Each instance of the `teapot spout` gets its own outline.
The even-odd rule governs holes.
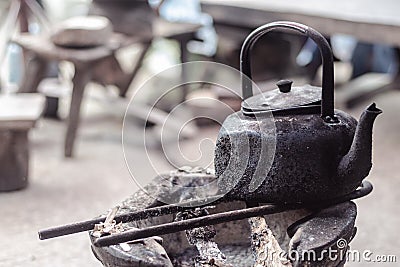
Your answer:
[[[358,123],[350,149],[346,155],[341,160],[338,166],[338,177],[340,182],[352,188],[356,188],[369,173],[372,166],[372,135],[373,125],[376,117],[383,112],[376,107],[375,103],[373,103],[363,112]]]

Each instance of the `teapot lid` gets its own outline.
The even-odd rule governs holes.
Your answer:
[[[250,97],[242,102],[242,110],[244,114],[249,114],[265,111],[271,111],[275,113],[279,111],[279,113],[289,113],[294,110],[298,112],[309,107],[317,107],[316,112],[320,112],[321,100],[321,96],[322,88],[309,85],[305,85],[300,87],[292,87],[292,81],[288,80],[282,80],[277,83],[278,88],[267,92]]]

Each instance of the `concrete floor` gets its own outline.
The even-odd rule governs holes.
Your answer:
[[[105,93],[95,93],[98,97],[86,97],[75,157],[71,159],[63,159],[63,142],[65,127],[65,122],[43,119],[31,133],[32,154],[30,184],[25,190],[0,194],[0,266],[8,267],[27,266],[88,266],[98,267],[102,265],[91,254],[87,232],[46,241],[38,241],[37,229],[88,219],[102,213],[139,188],[131,178],[125,165],[121,143],[121,131],[123,114],[127,104],[127,100],[110,99]],[[400,210],[398,204],[400,200],[400,174],[399,170],[400,158],[400,92],[391,92],[378,97],[374,100],[384,112],[376,121],[374,136],[374,166],[369,179],[375,186],[373,193],[364,199],[358,200],[359,214],[357,219],[358,233],[351,245],[351,249],[360,251],[369,250],[375,255],[394,254],[400,262],[400,242],[398,230],[400,223]],[[136,134],[132,133],[126,148],[140,167],[146,158],[138,148]],[[158,150],[151,150],[150,153],[162,168],[169,169]],[[151,179],[150,170],[144,167],[136,170],[142,178]],[[199,132],[199,136],[205,135],[216,136],[217,127]],[[364,261],[360,263],[351,262],[347,266],[381,266],[376,263],[368,263]],[[183,144],[188,149],[197,149],[197,141],[189,140]],[[352,115],[359,117],[362,107],[349,111]],[[397,266],[392,263],[387,263],[382,266]],[[138,134],[142,128],[137,127]]]
[[[400,194],[398,189],[400,185],[400,174],[399,170],[400,156],[400,121],[398,117],[400,110],[399,102],[400,100],[400,91],[395,91],[378,96],[373,100],[385,112],[378,118],[374,127],[373,145],[373,168],[368,179],[374,184],[374,190],[368,197],[355,201],[358,205],[358,215],[356,225],[358,228],[358,232],[354,240],[351,244],[351,249],[362,252],[368,250],[372,252],[372,258],[376,255],[397,255],[397,263],[387,263],[382,265],[385,266],[398,266],[400,259],[400,237],[397,228],[400,223],[400,209],[398,205],[400,201]],[[360,262],[349,263],[348,266],[383,266],[378,263],[362,261]],[[359,107],[349,112],[357,118],[363,109]]]

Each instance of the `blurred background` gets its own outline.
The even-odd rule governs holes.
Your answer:
[[[399,90],[400,2],[395,0],[333,1],[307,1],[181,0],[1,0],[0,5],[0,234],[0,266],[102,266],[91,253],[89,239],[86,233],[45,241],[38,241],[37,231],[43,228],[91,218],[103,213],[139,189],[129,173],[122,148],[136,167],[135,174],[142,181],[151,181],[153,171],[149,161],[163,171],[186,165],[199,165],[212,168],[214,145],[220,126],[211,119],[192,119],[207,111],[210,117],[220,121],[230,114],[212,101],[186,102],[191,99],[210,98],[221,101],[237,112],[240,108],[240,92],[233,92],[213,85],[198,83],[180,87],[160,98],[162,85],[173,77],[150,78],[162,71],[177,64],[196,60],[218,62],[238,69],[240,48],[247,35],[258,26],[277,20],[290,20],[309,25],[323,34],[331,44],[335,60],[335,106],[358,118],[364,108],[372,102],[385,112],[374,125],[373,148],[373,168],[368,179],[374,184],[374,193],[358,201],[357,234],[351,245],[352,249],[369,250],[376,254],[396,255],[400,261],[398,230],[399,223],[400,177],[398,169],[400,161],[400,94]],[[321,85],[321,58],[315,44],[305,37],[290,33],[274,32],[262,38],[254,47],[252,60],[253,78],[262,91],[274,89],[277,81],[284,78],[293,80],[295,85],[306,84]],[[169,144],[178,147],[184,157],[167,158],[160,139],[165,134]],[[191,73],[182,68],[175,76],[186,81],[197,75],[214,75],[203,68]],[[173,129],[163,131],[163,123],[173,109],[179,105],[180,109],[173,113]],[[396,266],[396,263],[350,262],[347,266]],[[141,90],[145,81],[151,90]],[[155,108],[147,119],[149,108]],[[134,95],[135,101],[128,105]],[[121,145],[123,127],[124,141]]]

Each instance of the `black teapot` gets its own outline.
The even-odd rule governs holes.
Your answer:
[[[249,79],[242,78],[243,100],[241,110],[227,117],[222,126],[217,140],[214,160],[216,176],[220,178],[220,187],[233,187],[226,196],[228,198],[265,203],[303,203],[327,200],[344,196],[356,190],[371,169],[372,131],[374,120],[382,111],[372,104],[363,112],[359,121],[343,111],[334,109],[334,76],[332,51],[326,39],[317,31],[307,26],[292,22],[273,22],[260,27],[252,32],[246,39],[242,47],[240,61],[242,74],[248,76]],[[288,80],[278,82],[277,89],[253,96],[252,89],[250,56],[251,48],[259,38],[274,29],[293,30],[309,37],[318,45],[323,61],[322,88],[307,85],[300,87],[292,87],[292,82]],[[240,177],[233,183],[231,178],[235,175]],[[268,122],[274,121],[275,127]]]
[[[222,126],[217,140],[214,163],[219,192],[209,191],[211,198],[192,199],[184,206],[180,203],[158,206],[119,215],[114,218],[117,222],[125,222],[146,219],[187,210],[199,206],[209,205],[209,200],[219,201],[244,200],[250,207],[243,209],[219,213],[140,229],[136,228],[119,234],[101,237],[93,242],[95,246],[107,246],[158,235],[162,235],[199,227],[305,207],[320,208],[368,195],[373,187],[363,179],[369,174],[371,167],[372,128],[376,116],[382,112],[373,103],[362,114],[359,122],[347,113],[334,109],[333,56],[329,45],[324,37],[312,28],[293,22],[275,22],[263,26],[252,32],[244,42],[241,53],[242,88],[245,99],[242,103],[242,110],[227,117]],[[276,28],[295,30],[311,38],[317,43],[323,57],[323,75],[322,88],[310,86],[292,87],[290,80],[279,81],[277,89],[252,97],[252,88],[250,62],[250,49],[258,38]],[[97,224],[107,219],[104,217],[40,231],[39,236],[41,240],[92,229]],[[271,203],[276,205],[251,206],[260,203]],[[299,223],[295,223],[292,230],[298,227]],[[360,185],[362,189],[356,190]]]

